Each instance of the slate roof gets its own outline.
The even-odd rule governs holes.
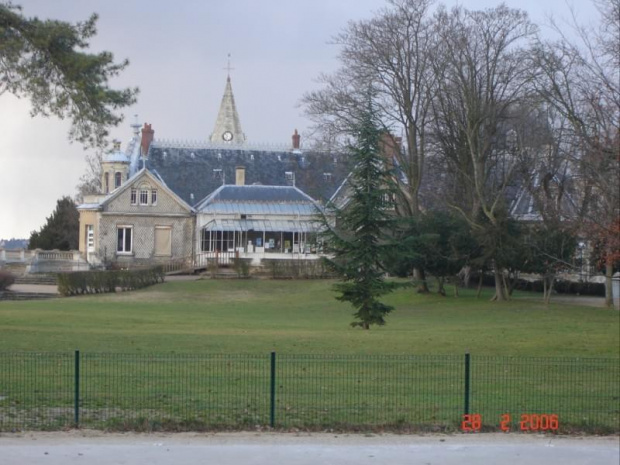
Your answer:
[[[192,206],[224,184],[235,184],[235,167],[244,165],[246,185],[259,184],[269,186],[284,186],[292,184],[291,176],[285,173],[294,173],[295,185],[312,198],[318,200],[326,200],[330,198],[345,178],[349,172],[349,165],[343,156],[326,152],[271,150],[255,150],[239,148],[190,148],[166,146],[159,146],[154,141],[149,150],[147,166],[158,173],[168,187]]]
[[[238,186],[236,185],[227,185],[220,188],[210,196],[213,200],[226,201],[244,201],[267,202],[305,202],[312,200],[296,187],[290,186],[275,186],[253,185]]]

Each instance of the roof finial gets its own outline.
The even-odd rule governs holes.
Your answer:
[[[235,69],[231,67],[231,53],[228,53],[228,60],[227,67],[223,69],[227,70],[227,75],[229,79],[230,77],[230,71]]]

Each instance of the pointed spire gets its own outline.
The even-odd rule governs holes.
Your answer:
[[[214,143],[221,143],[242,144],[246,142],[245,134],[243,133],[236,107],[230,77],[230,54],[227,68],[228,74],[224,94],[221,103],[215,126],[210,138],[210,141]]]

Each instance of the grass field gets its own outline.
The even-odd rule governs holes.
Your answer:
[[[374,327],[369,331],[349,327],[352,310],[347,304],[335,300],[330,281],[216,280],[203,280],[192,282],[169,282],[136,292],[24,302],[0,301],[0,351],[62,351],[152,353],[267,353],[271,351],[293,354],[462,354],[467,350],[476,355],[618,357],[620,319],[617,311],[598,308],[553,304],[547,307],[530,295],[517,295],[513,301],[501,304],[490,302],[488,294],[477,300],[472,291],[462,291],[459,298],[417,294],[411,289],[401,289],[385,299],[396,308],[383,327]]]
[[[75,349],[81,350],[79,400],[80,424],[88,427],[122,429],[249,429],[270,424],[271,405],[277,428],[342,429],[458,429],[464,407],[464,352],[472,352],[470,412],[483,414],[483,429],[497,430],[501,414],[511,413],[513,429],[518,430],[521,413],[559,414],[561,431],[619,432],[618,385],[619,312],[598,308],[553,304],[547,307],[525,294],[501,305],[462,290],[460,298],[416,294],[412,289],[402,289],[385,299],[396,307],[386,326],[365,331],[349,327],[352,309],[334,299],[330,281],[206,280],[193,282],[170,282],[135,292],[27,302],[0,302],[0,430],[63,428],[73,423],[75,412]],[[278,352],[272,384],[270,351]]]

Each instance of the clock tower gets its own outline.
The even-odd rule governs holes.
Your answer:
[[[240,122],[236,107],[231,84],[230,74],[228,74],[224,92],[214,129],[210,137],[211,143],[238,145],[246,143],[246,138],[241,128]],[[230,65],[227,70],[230,71]]]

